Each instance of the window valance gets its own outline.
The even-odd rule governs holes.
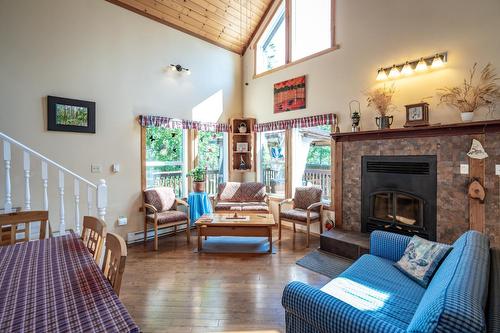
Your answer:
[[[311,127],[323,125],[330,125],[336,122],[336,114],[325,114],[323,115],[318,115],[300,118],[284,120],[277,121],[265,123],[258,123],[254,125],[254,129],[256,132],[260,132],[280,130],[284,130],[292,128],[296,128]]]
[[[144,115],[140,115],[138,119],[139,123],[143,127],[160,127],[169,128],[190,129],[194,129],[202,131],[215,132],[229,132],[230,128],[229,124],[225,123],[217,123],[201,122],[197,121],[176,119],[168,117],[158,116]]]

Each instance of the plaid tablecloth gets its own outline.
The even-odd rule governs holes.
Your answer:
[[[139,328],[134,322],[80,239],[74,233],[58,237],[8,246],[0,247],[0,332],[139,332]]]

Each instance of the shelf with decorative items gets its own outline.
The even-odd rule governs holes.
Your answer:
[[[237,174],[248,172],[255,172],[255,145],[256,139],[254,129],[255,119],[251,118],[232,118],[230,121],[231,130],[229,134],[229,153],[230,157],[229,164],[230,173]]]

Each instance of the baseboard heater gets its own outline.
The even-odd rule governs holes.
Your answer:
[[[127,244],[131,244],[135,243],[142,242],[144,238],[144,232],[142,231],[138,231],[136,232],[132,232],[127,234]],[[167,228],[159,229],[158,232],[158,237],[166,236],[175,234],[174,233],[174,229],[172,226],[171,228]],[[154,238],[154,230],[149,230],[147,234],[147,240],[153,240]],[[185,226],[178,226],[177,228],[177,232],[185,230]]]

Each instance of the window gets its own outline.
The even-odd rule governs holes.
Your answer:
[[[182,197],[186,194],[186,171],[184,167],[185,163],[184,149],[185,145],[184,139],[185,137],[183,129],[174,129],[158,127],[151,127],[146,129],[146,188],[161,186],[165,186],[172,187],[177,196]]]
[[[227,173],[226,167],[227,167],[226,157],[224,153],[227,152],[226,143],[227,134],[219,132],[214,132],[198,131],[198,165],[207,169],[207,182],[206,191],[210,194],[217,194],[217,189],[219,184],[225,181]]]
[[[284,0],[279,7],[271,21],[257,43],[257,49],[256,68],[258,74],[284,65],[286,61],[286,49],[285,14],[285,3]]]
[[[334,0],[288,0],[286,1],[281,1],[269,22],[257,40],[255,51],[255,74],[258,75],[294,62],[313,55],[318,54],[325,50],[334,49],[334,20],[333,16]]]
[[[319,186],[322,190],[322,200],[326,202],[330,202],[331,182],[331,141],[330,137],[331,125],[323,125],[321,126],[293,129],[292,144],[294,148],[292,167],[292,188],[293,193],[296,186]]]
[[[266,186],[267,193],[281,196],[285,196],[285,180],[286,170],[285,162],[286,164],[285,153],[285,131],[270,131],[260,133],[260,173],[261,180]]]
[[[331,10],[332,0],[291,0],[291,35],[292,39],[291,43],[292,51],[292,55],[291,60],[294,61],[327,49],[331,47],[332,38],[331,37]]]

